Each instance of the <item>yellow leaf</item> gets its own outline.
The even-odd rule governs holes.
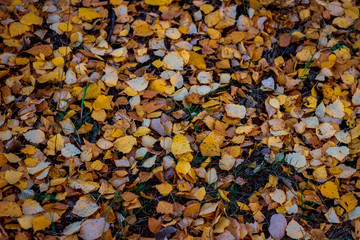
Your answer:
[[[34,13],[33,12],[29,12],[29,13],[25,15],[21,18],[20,22],[26,25],[41,25],[42,23],[42,19]]]
[[[99,160],[97,160],[91,164],[91,170],[94,170],[99,171],[103,168],[104,164]]]
[[[329,198],[339,198],[339,195],[338,188],[334,182],[329,182],[329,181],[320,186],[320,190],[321,194],[326,197]]]
[[[156,188],[160,193],[161,194],[164,196],[168,196],[171,192],[173,190],[173,186],[167,182],[165,182],[161,184],[155,186]]]
[[[150,133],[151,131],[148,127],[142,126],[140,126],[134,133],[133,135],[136,137],[141,137],[146,135]]]
[[[55,71],[51,72],[50,72],[46,74],[42,75],[36,80],[40,83],[45,83],[45,82],[58,80],[61,76],[62,75],[57,72],[53,72]]]
[[[250,8],[251,8],[255,10],[256,10],[261,7],[261,5],[259,1],[257,0],[250,0],[250,4],[249,2]]]
[[[220,147],[218,143],[215,139],[210,133],[202,142],[200,145],[200,151],[203,156],[210,156],[208,157],[220,156]]]
[[[224,229],[227,228],[230,224],[230,219],[229,221],[226,217],[223,216],[219,218],[221,219],[216,223],[214,230],[214,233],[222,233],[226,230]]]
[[[358,201],[354,195],[350,192],[342,196],[341,195],[340,201],[340,205],[348,212],[349,212],[355,209],[358,205]]]
[[[193,155],[189,152],[187,153],[182,155],[179,159],[179,161],[183,161],[190,162],[193,160]]]
[[[328,61],[326,62],[322,62],[321,64],[321,68],[331,68],[333,67],[335,63],[337,58],[335,54],[331,54],[329,57]]]
[[[16,58],[15,62],[17,66],[18,65],[27,65],[25,64],[29,63],[29,59],[27,58]]]
[[[117,138],[121,136],[122,136],[123,132],[121,129],[113,129],[111,133],[111,136],[115,138]]]
[[[151,63],[157,68],[159,68],[163,66],[165,64],[160,60],[155,60],[155,61]]]
[[[317,106],[317,101],[316,97],[310,96],[306,98],[307,103],[304,104],[305,106],[309,108],[314,108],[314,110]]]
[[[227,196],[228,192],[223,191],[225,190],[218,189],[218,191],[222,200],[224,200],[228,202],[230,202],[230,200]]]
[[[316,49],[314,46],[307,46],[305,47],[300,51],[296,54],[296,56],[299,60],[304,62],[309,61],[310,61],[311,58],[314,53],[315,53]]]
[[[204,12],[206,14],[208,14],[214,10],[214,6],[213,6],[210,4],[204,4],[200,6],[200,10]]]
[[[150,5],[157,6],[161,6],[168,5],[173,1],[171,0],[145,0],[145,3]]]
[[[15,202],[6,201],[2,201],[1,203],[0,201],[0,217],[18,217],[22,216],[22,212],[20,206]]]
[[[221,33],[215,29],[211,28],[209,28],[208,31],[209,37],[212,39],[216,39],[214,40],[219,39],[221,38]]]
[[[332,24],[341,28],[344,28],[345,29],[351,26],[353,23],[346,18],[342,17],[338,17],[334,19],[332,23]]]
[[[282,66],[285,62],[283,57],[282,56],[278,56],[280,57],[275,58],[274,63],[276,67],[278,67]]]
[[[157,206],[156,211],[159,213],[168,214],[172,214],[174,211],[174,205],[168,202],[164,201],[160,201]]]
[[[96,110],[102,110],[100,109],[110,110],[112,109],[109,97],[108,97],[104,95],[99,95],[101,96],[98,96],[96,100],[95,100],[93,104],[93,108]]]
[[[58,29],[64,32],[71,32],[73,29],[73,25],[71,23],[65,22],[63,22],[58,25]]]
[[[358,8],[354,6],[355,7],[350,7],[345,10],[345,16],[353,20],[355,20],[359,18],[359,10]]]
[[[298,74],[299,78],[304,79],[306,79],[308,74],[309,74],[310,70],[310,68],[306,68],[304,69],[302,68],[298,70]]]
[[[62,151],[61,150],[64,146],[65,141],[64,140],[63,136],[60,134],[54,135],[56,136],[51,137],[47,143],[48,148],[50,151],[50,153],[47,153],[53,155],[58,151]]]
[[[24,173],[12,170],[7,170],[5,173],[5,180],[10,184],[14,184],[18,182],[23,174]]]
[[[99,96],[101,95],[101,87],[95,83],[93,83],[89,85],[86,91],[85,98],[86,100],[91,99],[95,99]],[[83,94],[82,92],[81,97],[82,99]]]
[[[135,137],[131,136],[123,136],[125,137],[118,138],[114,143],[114,147],[119,151],[123,153],[128,153],[132,150],[133,146],[137,144],[137,141]]]
[[[150,29],[150,25],[145,21],[140,20],[136,20],[132,23],[131,27],[134,31],[134,35],[138,36],[145,37],[151,36],[154,32],[154,31]]]
[[[351,59],[351,54],[350,49],[345,46],[341,46],[343,47],[340,49],[336,49],[334,52],[337,58],[341,58],[346,61]]]
[[[21,227],[21,228],[26,230],[32,228],[33,220],[35,217],[31,215],[24,215],[17,219],[17,220]]]
[[[14,22],[10,24],[9,28],[10,36],[13,37],[20,35],[30,30],[30,27],[26,25],[19,22]]]
[[[35,146],[30,145],[26,145],[22,150],[21,148],[21,152],[25,154],[31,155],[36,153],[36,149]]]
[[[356,49],[360,48],[360,39],[358,40],[353,44],[353,48]]]
[[[296,36],[300,39],[306,36],[302,33],[298,31],[294,31],[294,32],[290,34]]]
[[[189,171],[190,171],[191,167],[190,163],[185,161],[179,161],[177,165],[176,166],[176,170],[178,174],[186,175]]]
[[[85,20],[90,21],[94,19],[102,17],[99,13],[92,9],[88,8],[79,8],[79,17]]]
[[[313,175],[315,178],[315,179],[319,180],[326,179],[327,177],[327,173],[326,168],[325,166],[321,166],[317,168],[316,167],[313,173]]]
[[[210,13],[206,16],[205,17],[205,22],[209,28],[213,27],[214,26],[219,23],[219,22],[221,19],[220,11],[217,11]]]
[[[157,92],[161,94],[163,94],[165,92],[166,88],[166,81],[162,79],[160,79],[152,81],[149,87],[149,89]]]
[[[193,65],[199,69],[205,70],[206,68],[206,64],[203,56],[202,55],[197,53],[193,51],[188,51],[190,52],[190,56],[188,64],[192,64]]]
[[[316,90],[316,88],[317,84],[315,84],[311,90],[311,94],[313,97],[317,97],[318,96]]]
[[[107,116],[106,111],[103,109],[99,110],[94,110],[91,115],[92,118],[97,121],[102,122],[106,120]]]
[[[65,62],[63,57],[57,57],[53,59],[52,62],[55,66],[58,66],[63,67]]]
[[[15,47],[15,48],[19,47],[20,43],[19,40],[15,39],[4,39],[3,42],[4,44],[10,47]],[[1,74],[0,76],[2,77]]]
[[[33,221],[33,228],[34,232],[41,230],[44,230],[51,225],[51,221],[49,220],[44,216],[42,216],[35,218]]]
[[[63,55],[63,57],[71,53],[72,51],[70,47],[68,46],[64,47],[59,47],[57,50],[62,57]]]
[[[206,191],[204,187],[201,187],[201,188],[196,191],[196,192],[191,195],[193,197],[200,201],[202,201],[204,198],[206,194]]]
[[[171,152],[175,155],[179,155],[184,154],[190,152],[192,152],[192,150],[188,141],[186,137],[182,135],[176,135],[173,140],[171,148]]]
[[[250,209],[247,205],[241,202],[237,202],[237,204],[240,208],[240,210],[245,211],[249,211]]]

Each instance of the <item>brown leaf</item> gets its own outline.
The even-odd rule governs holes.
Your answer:
[[[47,57],[51,56],[53,54],[53,50],[50,45],[38,45],[36,46],[35,46],[26,51],[26,52],[35,56],[39,56],[40,53],[42,53]]]

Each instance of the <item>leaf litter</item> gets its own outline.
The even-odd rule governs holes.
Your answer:
[[[356,239],[360,238],[359,177],[360,95],[359,70],[360,29],[359,6],[355,1],[276,1],[272,0],[228,1],[182,1],[160,0],[130,1],[115,0],[105,1],[44,1],[2,0],[0,10],[0,79],[0,225],[0,239],[211,239]]]

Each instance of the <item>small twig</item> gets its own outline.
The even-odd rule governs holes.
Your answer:
[[[110,42],[111,36],[112,36],[115,24],[115,19],[116,21],[115,16],[116,16],[114,11],[111,5],[107,5],[110,7],[108,7],[110,22],[110,28],[108,32],[108,35],[106,40],[109,44]]]

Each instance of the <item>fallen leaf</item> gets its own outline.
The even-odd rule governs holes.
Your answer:
[[[45,133],[41,130],[37,129],[35,130],[31,130],[25,133],[24,136],[26,140],[30,142],[35,144],[39,144],[43,142],[44,142],[45,138]]]
[[[13,37],[24,34],[25,32],[30,31],[30,27],[20,22],[14,22],[10,24],[9,28],[10,36]]]
[[[320,190],[321,194],[326,197],[329,198],[337,198],[341,197],[339,195],[338,189],[335,183],[333,182],[327,181],[327,182],[322,185],[321,184]]]
[[[81,151],[76,147],[72,144],[70,143],[66,143],[68,144],[65,144],[64,148],[61,149],[61,153],[63,156],[68,158],[81,154]]]
[[[22,172],[15,171],[11,170],[7,170],[5,173],[5,180],[10,184],[14,184],[18,182],[23,174]]]
[[[40,216],[33,219],[33,228],[34,232],[35,232],[39,231],[44,230],[50,226],[52,222],[49,220],[44,216]]]
[[[305,235],[306,237],[306,232],[302,226],[297,222],[295,220],[291,220],[288,224],[286,228],[286,230],[287,236],[288,236],[294,239],[299,239],[304,237]]]
[[[161,184],[159,184],[155,186],[156,188],[159,192],[161,194],[164,196],[168,196],[171,192],[173,190],[173,186],[167,182]]]
[[[0,203],[0,217],[18,217],[22,216],[22,212],[20,207],[19,206],[16,202],[2,201]]]
[[[225,107],[225,110],[228,116],[234,118],[239,118],[241,119],[245,117],[246,113],[246,108],[244,106],[240,105],[231,104],[227,104]]]
[[[210,156],[208,157],[220,156],[220,148],[219,144],[211,134],[209,134],[202,142],[200,145],[200,151],[203,156]]]
[[[79,13],[79,17],[87,21],[92,21],[94,19],[103,17],[100,14],[93,9],[89,8],[80,8],[78,9]]]
[[[335,211],[333,207],[332,207],[327,211],[329,212],[325,213],[325,216],[329,223],[339,223],[341,222]]]
[[[274,190],[276,191],[270,193],[270,195],[271,199],[280,204],[283,204],[286,200],[286,196],[285,192],[279,189]]]
[[[175,135],[172,142],[171,148],[171,152],[176,155],[179,155],[187,153],[192,152],[192,150],[188,141],[187,138],[182,135]]]
[[[273,214],[270,219],[269,232],[271,235],[275,240],[279,240],[283,238],[285,236],[285,232],[287,228],[287,223],[286,219],[283,214]]]
[[[135,138],[132,136],[123,136],[125,137],[118,138],[114,143],[114,147],[119,151],[123,153],[128,153],[132,150],[133,146],[137,144],[136,138]]]
[[[76,203],[73,208],[72,213],[77,215],[81,217],[88,217],[95,213],[99,208],[99,207],[96,203],[95,199],[91,196],[89,195],[85,195],[81,197],[80,197],[78,201]]]
[[[285,160],[287,163],[295,167],[296,168],[300,168],[305,167],[307,163],[306,160],[305,156],[300,153],[291,153],[286,155]]]
[[[174,212],[174,205],[165,201],[159,201],[158,205],[157,206],[156,210],[158,213],[171,214]]]
[[[79,236],[84,239],[89,240],[94,240],[100,238],[102,234],[108,231],[110,226],[106,221],[107,220],[103,217],[104,218],[92,219],[88,219],[81,224],[80,232]]]

